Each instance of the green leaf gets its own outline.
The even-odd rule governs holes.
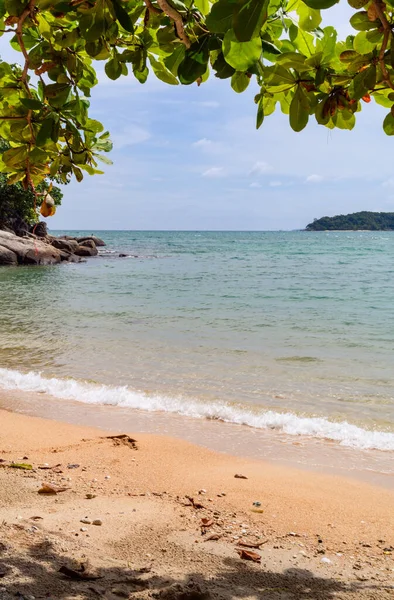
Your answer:
[[[3,162],[9,167],[15,167],[21,163],[25,161],[28,155],[28,150],[26,145],[23,145],[7,150],[3,153],[2,158]]]
[[[313,9],[319,10],[326,9],[330,8],[340,1],[338,0],[303,0],[307,6]]]
[[[45,145],[50,139],[51,141],[52,132],[55,122],[54,118],[51,116],[47,116],[42,122],[36,138],[36,145],[40,147]]]
[[[261,126],[263,122],[264,118],[264,101],[262,97],[259,101],[257,110],[256,125],[256,129],[259,129]]]
[[[247,42],[258,36],[263,25],[267,19],[268,13],[267,14],[268,0],[238,0],[235,9],[233,21],[233,28],[236,38],[241,42]]]
[[[194,0],[194,4],[197,9],[204,15],[206,15],[209,11],[210,7],[209,2],[208,0]]]
[[[20,98],[20,102],[28,109],[33,110],[38,110],[43,108],[43,105],[41,101],[31,98]]]
[[[299,84],[296,90],[290,105],[289,120],[291,128],[295,131],[299,132],[305,128],[308,122],[309,118],[309,113],[310,107],[308,99]]]
[[[262,39],[262,45],[263,55],[269,59],[269,60],[272,59],[273,61],[278,60],[275,58],[281,54],[281,52],[272,43],[265,41],[267,40]]]
[[[332,118],[333,122],[337,128],[346,130],[350,130],[354,128],[356,121],[355,115],[351,112],[347,110],[342,111],[338,111]]]
[[[377,44],[368,40],[367,35],[368,35],[366,31],[360,31],[355,37],[353,42],[353,46],[356,52],[363,55],[372,52],[375,48]]]
[[[368,4],[369,0],[348,0],[348,4],[353,8],[358,10],[362,8],[367,4]]]
[[[369,92],[375,87],[376,81],[376,65],[372,64],[366,69],[357,74],[354,78],[349,88],[349,93],[351,97],[355,99],[359,99]]]
[[[289,28],[289,34],[290,40],[298,51],[308,57],[312,56],[315,52],[314,37],[311,33],[303,31],[302,29],[293,24],[291,24]]]
[[[305,66],[306,60],[306,56],[302,54],[294,52],[285,52],[276,58],[276,65],[280,65],[286,69],[292,68],[298,71],[302,70]],[[306,70],[310,70],[308,64],[306,66]]]
[[[376,21],[370,22],[367,11],[361,11],[354,14],[350,19],[350,23],[355,30],[362,31],[366,31],[372,29],[376,29],[379,25],[381,21]]]
[[[139,82],[141,83],[145,83],[147,79],[149,72],[148,68],[146,66],[144,69],[140,70],[133,70],[134,75]]]
[[[209,57],[209,52],[208,39],[204,37],[201,41],[193,43],[191,47],[186,51],[185,56],[178,68],[178,76],[181,83],[187,85],[194,83],[196,80],[204,75],[206,71]]]
[[[69,97],[71,93],[71,85],[55,83],[56,84],[50,84],[45,86],[45,95],[51,105],[56,108],[60,108],[69,101]]]
[[[176,76],[178,72],[178,68],[180,63],[181,63],[185,56],[185,46],[180,44],[174,51],[172,54],[164,59],[164,63],[174,76]]]
[[[324,63],[329,61],[335,56],[336,52],[337,31],[332,26],[324,27],[324,34],[322,39],[316,39],[316,49],[318,52],[322,52],[321,62]]]
[[[207,15],[205,23],[210,32],[215,33],[226,33],[232,26],[234,13],[236,4],[236,0],[218,0],[218,2],[214,3],[209,14]]]
[[[379,92],[374,92],[372,95],[376,103],[386,108],[391,108],[393,102],[387,95],[384,91],[377,91]]]
[[[108,77],[112,80],[116,80],[117,79],[121,76],[122,72],[122,65],[117,58],[111,58],[105,65],[105,72]]]
[[[231,79],[231,86],[234,91],[238,93],[241,93],[246,90],[250,82],[250,78],[247,74],[242,72],[236,71],[233,75]]]
[[[384,120],[383,125],[384,132],[388,135],[394,135],[394,117],[390,111]]]
[[[81,169],[74,165],[73,164],[72,169],[74,174],[78,182],[81,182],[83,179],[83,174],[81,170]]]
[[[318,104],[315,111],[315,117],[318,124],[323,125],[327,125],[331,117],[327,106],[327,102],[329,97],[328,95],[325,95]]]
[[[215,71],[216,71],[215,76],[221,79],[226,79],[230,77],[235,73],[235,69],[227,63],[222,52],[220,52],[217,57],[212,66]]]
[[[312,31],[317,28],[320,24],[322,20],[321,16],[320,11],[309,7],[303,2],[299,2],[297,8],[297,13],[299,17],[299,25],[303,30],[308,31]]]
[[[148,53],[149,60],[156,77],[165,83],[172,85],[178,85],[179,83],[175,76],[168,70],[164,64],[155,59],[155,58],[152,54]]]
[[[265,79],[267,84],[270,88],[276,88],[272,91],[277,92],[283,91],[292,87],[296,84],[296,80],[293,74],[288,70],[281,65],[277,65],[273,67],[266,67],[264,70]]]
[[[134,28],[133,24],[129,15],[123,7],[121,2],[118,0],[112,0],[114,11],[117,19],[121,25],[126,31],[130,33],[134,33]]]
[[[260,59],[262,51],[261,39],[258,37],[246,42],[239,42],[233,30],[229,30],[225,35],[223,42],[223,54],[227,63],[231,65],[235,69],[241,71],[246,71]]]

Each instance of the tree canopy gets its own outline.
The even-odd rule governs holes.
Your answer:
[[[17,232],[26,230],[30,226],[34,226],[38,221],[38,210],[45,216],[49,216],[49,214],[54,214],[56,206],[60,205],[63,195],[60,189],[51,182],[43,181],[37,185],[36,195],[31,188],[24,189],[20,181],[11,185],[7,184],[7,175],[0,172],[0,229],[6,228]],[[11,147],[0,138],[0,152],[4,152]]]
[[[306,230],[311,231],[340,230],[386,230],[394,230],[394,213],[375,212],[365,211],[344,215],[337,215],[333,217],[323,217],[315,220],[307,225]]]
[[[9,183],[21,182],[25,188],[33,189],[49,176],[58,176],[63,183],[74,177],[80,182],[85,174],[100,173],[98,161],[109,162],[103,154],[112,148],[109,134],[101,123],[89,117],[89,98],[93,87],[97,84],[96,61],[103,61],[106,75],[113,80],[123,76],[135,77],[142,85],[151,74],[170,85],[201,85],[211,76],[228,80],[234,92],[242,93],[254,78],[259,86],[255,97],[257,129],[262,125],[264,118],[278,109],[288,115],[291,128],[299,132],[312,120],[329,128],[353,129],[357,112],[373,99],[388,110],[382,127],[388,135],[394,135],[394,0],[347,0],[354,11],[350,21],[354,34],[339,42],[334,26],[322,27],[322,11],[333,6],[336,0],[0,0],[0,29],[10,40],[11,46],[22,53],[21,67],[0,62],[0,134],[11,146],[2,155],[0,171],[7,174]]]

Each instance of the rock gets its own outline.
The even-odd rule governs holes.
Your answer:
[[[61,257],[60,253],[61,252],[49,245],[44,245],[39,247],[36,246],[27,252],[24,257],[24,264],[29,265],[47,265],[56,264],[61,262]]]
[[[86,239],[79,242],[76,242],[81,246],[93,248],[96,248],[96,246],[93,240],[89,239]]]
[[[92,521],[92,524],[97,526],[101,526],[102,525],[102,521],[100,519],[96,519]]]
[[[111,589],[112,594],[122,598],[129,598],[130,595],[128,591],[122,588],[118,587],[115,587]]]
[[[77,241],[73,240],[69,240],[61,239],[54,237],[50,237],[49,240],[51,245],[60,250],[64,250],[70,253],[74,253],[77,249],[79,245]]]
[[[106,243],[101,239],[93,235],[89,236],[82,237],[76,238],[75,237],[76,241],[80,244],[83,243],[88,240],[93,242],[95,245],[96,246],[106,246]]]
[[[130,256],[129,255],[122,253],[120,253],[119,256],[121,258],[126,257]]]
[[[235,473],[234,478],[243,479],[248,479],[248,477],[244,475],[240,474],[236,474]]]
[[[22,238],[4,231],[0,231],[0,246],[6,248],[17,255],[18,264],[24,264],[28,265],[32,264],[37,265],[46,265],[59,263],[61,259],[60,251],[48,244],[33,238]]]
[[[211,597],[209,590],[203,587],[198,583],[191,580],[186,584],[176,583],[157,592],[152,593],[153,598],[157,598],[161,600],[209,600]]]
[[[79,245],[75,251],[74,252],[75,255],[83,257],[90,256],[96,256],[98,253],[96,246],[94,244],[91,246],[87,245],[83,244],[85,245]]]
[[[31,227],[31,232],[35,234],[36,236],[45,238],[48,234],[47,225],[45,222],[40,222]]]
[[[92,521],[86,518],[84,518],[80,520],[81,523],[86,524],[91,524],[92,522]]]
[[[18,263],[18,259],[16,254],[11,250],[3,246],[0,246],[0,266],[4,266],[17,265]]]

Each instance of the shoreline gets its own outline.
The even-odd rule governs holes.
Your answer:
[[[269,598],[309,598],[325,600],[336,598],[379,599],[394,587],[393,563],[394,551],[394,493],[365,483],[336,476],[311,473],[265,462],[217,453],[175,438],[119,431],[136,441],[111,439],[101,430],[0,411],[0,467],[0,531],[8,549],[0,554],[0,568],[10,568],[0,583],[10,595],[18,589],[37,598],[47,597],[48,585],[54,598],[97,598],[102,592],[107,598],[123,597],[192,600],[192,596],[182,596],[189,580],[202,591],[196,599],[263,598],[265,592]],[[60,566],[74,564],[76,560],[90,563],[89,570],[100,573],[98,582],[66,580],[58,573]],[[237,551],[239,540],[255,545],[261,563],[242,560]],[[68,488],[64,492],[49,496],[36,493],[43,481]],[[7,467],[7,461],[22,461],[34,467],[29,471]],[[147,576],[136,574],[139,569],[149,569]],[[94,518],[103,522],[99,528],[91,524]],[[28,574],[18,571],[22,563],[28,570]],[[236,474],[244,475],[247,479],[235,478]],[[255,513],[254,502],[261,502]],[[69,596],[71,584],[74,595]]]
[[[211,450],[229,455],[235,455],[253,460],[265,460],[272,464],[299,469],[309,472],[330,474],[365,482],[387,489],[394,489],[393,452],[346,447],[330,440],[298,435],[289,435],[279,430],[253,428],[246,425],[224,422],[218,419],[197,418],[160,410],[151,411],[119,406],[89,403],[51,396],[47,391],[35,392],[23,391],[16,389],[0,389],[0,409],[77,425],[90,426],[109,432],[125,428],[130,431],[151,434],[163,434],[207,448]]]

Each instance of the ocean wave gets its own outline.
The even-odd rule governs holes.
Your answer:
[[[373,449],[385,451],[394,450],[394,433],[364,429],[345,421],[333,422],[323,417],[303,417],[289,412],[281,413],[259,407],[250,407],[230,404],[225,402],[202,402],[185,398],[156,395],[148,395],[142,392],[132,390],[126,386],[119,387],[89,383],[72,379],[47,378],[36,372],[22,373],[16,370],[0,369],[0,388],[11,390],[45,393],[57,398],[77,401],[90,404],[111,405],[149,411],[162,411],[195,418],[215,419],[230,423],[249,426],[254,428],[274,430],[292,436],[304,436],[334,441],[343,446],[366,450]]]

